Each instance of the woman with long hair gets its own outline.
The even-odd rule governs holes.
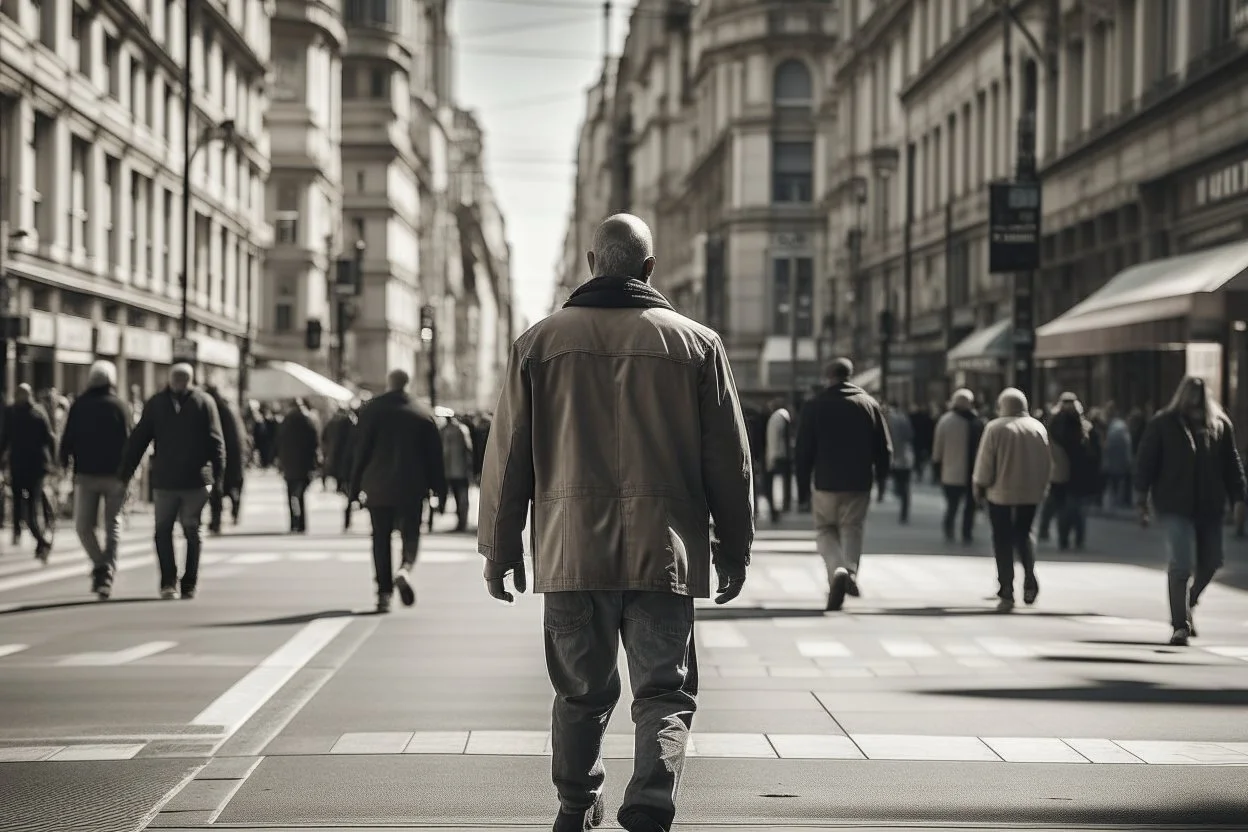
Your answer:
[[[1184,647],[1196,633],[1191,611],[1223,563],[1223,527],[1226,505],[1233,505],[1237,523],[1243,516],[1246,493],[1245,476],[1231,421],[1212,396],[1203,378],[1184,377],[1169,405],[1148,423],[1137,454],[1135,483],[1142,524],[1148,525],[1150,518],[1149,500],[1164,534],[1169,554],[1168,583],[1173,634],[1169,644]]]

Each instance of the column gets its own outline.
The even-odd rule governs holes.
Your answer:
[[[141,256],[138,251],[138,239],[131,239],[137,234],[138,226],[137,218],[134,214],[135,202],[133,168],[128,160],[122,159],[117,166],[118,180],[115,184],[117,194],[114,200],[114,206],[117,212],[114,221],[119,250],[117,259],[122,275],[122,282],[128,285],[132,282]]]
[[[1131,92],[1132,100],[1138,101],[1149,84],[1149,71],[1148,58],[1150,51],[1149,46],[1152,39],[1152,22],[1157,16],[1149,12],[1150,6],[1149,0],[1136,0],[1134,8],[1133,35],[1133,66],[1132,73],[1133,81]]]
[[[1192,26],[1194,11],[1191,0],[1173,0],[1173,19],[1175,44],[1174,55],[1174,65],[1167,71],[1177,74],[1181,77],[1186,75],[1189,62],[1192,57]],[[1214,5],[1205,0],[1201,0],[1202,4]]]
[[[48,160],[39,160],[49,173],[50,192],[42,194],[53,236],[49,242],[53,245],[54,257],[68,259],[70,235],[70,211],[72,207],[71,180],[71,132],[66,119],[58,117],[54,123],[48,146],[51,156]]]

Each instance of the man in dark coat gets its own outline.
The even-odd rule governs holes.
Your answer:
[[[296,399],[286,414],[277,435],[277,459],[287,486],[291,531],[297,533],[307,533],[306,494],[319,463],[320,449],[320,429],[317,419],[302,399]]]
[[[417,558],[424,504],[428,493],[436,494],[440,505],[447,500],[448,486],[445,478],[442,442],[434,415],[428,407],[412,399],[406,390],[411,380],[405,371],[395,370],[388,375],[388,392],[372,400],[361,413],[349,495],[349,502],[357,502],[362,494],[371,518],[373,553],[378,591],[377,612],[388,612],[393,591],[397,588],[405,605],[410,606],[416,601],[410,571]],[[391,537],[397,528],[402,538],[402,563],[397,575],[392,572]]]
[[[219,413],[212,398],[192,386],[194,370],[189,364],[180,363],[171,367],[168,387],[151,398],[145,405],[139,422],[129,438],[120,474],[123,482],[129,482],[150,444],[156,443],[150,471],[155,505],[155,543],[160,569],[160,597],[166,601],[177,597],[178,584],[173,532],[175,524],[181,525],[186,542],[185,568],[180,581],[181,598],[194,599],[197,587],[199,562],[202,545],[201,516],[211,490],[223,481],[226,453]]]
[[[36,557],[46,562],[52,546],[43,527],[42,498],[44,481],[55,459],[55,437],[49,418],[43,409],[35,403],[30,385],[21,383],[17,389],[13,405],[6,411],[3,437],[0,441],[0,453],[7,453],[9,460],[10,479],[13,501],[13,541],[15,546],[20,542],[22,522],[25,522],[36,540]]]
[[[232,521],[237,526],[241,507],[241,493],[244,483],[244,445],[242,440],[244,431],[240,417],[230,403],[221,394],[215,383],[205,385],[204,391],[213,401],[218,411],[226,454],[226,462],[223,480],[219,488],[214,488],[209,499],[210,517],[209,530],[210,534],[220,534],[222,530],[222,520],[225,497],[230,498]]]
[[[60,446],[60,465],[66,472],[72,467],[74,474],[74,509],[77,535],[93,565],[92,591],[102,600],[110,598],[121,531],[121,513],[126,495],[126,486],[118,477],[127,441],[132,429],[132,416],[129,406],[116,395],[116,366],[108,361],[98,361],[91,367],[87,389],[74,402],[68,412]],[[104,505],[105,542],[102,548],[97,536],[100,502]]]

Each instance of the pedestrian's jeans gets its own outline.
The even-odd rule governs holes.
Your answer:
[[[1088,497],[1074,492],[1068,487],[1060,503],[1057,518],[1059,547],[1064,549],[1070,545],[1072,533],[1076,548],[1082,547],[1085,543],[1086,535],[1088,505],[1090,501]]]
[[[47,545],[46,531],[43,520],[43,496],[44,476],[11,482],[13,506],[13,538],[16,543],[20,539],[21,526],[24,522],[39,545]]]
[[[909,469],[893,469],[891,473],[894,487],[894,492],[900,503],[899,521],[904,524],[908,522],[910,512],[912,488],[911,481],[913,472]]]
[[[174,589],[177,584],[177,568],[173,538],[174,524],[181,525],[186,541],[185,565],[181,581],[181,590],[185,592],[196,589],[202,541],[201,516],[209,497],[209,486],[199,488],[170,490],[161,488],[154,491],[155,543],[160,569],[160,585],[162,589]]]
[[[627,657],[633,695],[632,716],[636,728],[633,775],[624,793],[618,816],[625,828],[632,826],[625,819],[643,816],[667,831],[675,818],[675,804],[698,694],[698,676],[693,631],[695,606],[691,597],[659,592],[627,591],[563,591],[544,594],[545,649],[549,675],[555,691],[552,732],[553,779],[563,810],[572,813],[590,808],[602,791],[605,775],[602,747],[607,726],[622,691],[617,656],[621,640]]]
[[[833,492],[814,489],[812,497],[812,509],[818,550],[825,563],[829,582],[838,568],[845,568],[852,576],[857,574],[863,548],[865,519],[871,502],[871,492]]]
[[[988,509],[989,518],[992,531],[992,540],[998,575],[999,585],[998,597],[1005,600],[1014,600],[1014,560],[1016,556],[1024,570],[1024,589],[1037,589],[1034,544],[1031,530],[1037,511],[1037,505],[1002,505],[990,503]]]
[[[955,539],[955,523],[959,509],[965,500],[961,525],[961,533],[963,542],[971,542],[973,535],[976,507],[975,502],[968,486],[960,486],[944,485],[943,489],[946,502],[946,508],[943,520],[943,529],[946,540],[951,541]]]
[[[116,569],[116,563],[122,523],[121,514],[126,495],[126,484],[117,478],[109,476],[78,474],[74,480],[75,498],[74,510],[77,535],[86,553],[94,565],[93,580],[96,587],[111,586]],[[104,544],[101,548],[97,532],[101,500],[104,507]]]
[[[309,477],[302,478],[286,478],[285,482],[287,488],[290,522],[292,531],[307,531],[306,494],[311,484]]]
[[[408,567],[414,564],[418,554],[423,514],[423,503],[418,503],[413,506],[403,507],[368,507],[372,526],[372,545],[376,579],[379,597],[390,597],[394,588],[391,538],[396,530],[400,533],[402,549],[402,566]]]
[[[469,512],[469,481],[465,478],[456,478],[449,480],[450,495],[454,497],[457,523],[456,527],[457,531],[464,531],[467,527]]]
[[[1169,558],[1168,573],[1169,600],[1172,628],[1190,628],[1191,610],[1223,564],[1223,520],[1221,516],[1195,519],[1174,514],[1160,514],[1157,520],[1165,535]]]
[[[215,532],[220,532],[224,513],[224,505],[226,498],[230,500],[232,522],[237,526],[241,510],[241,501],[242,485],[236,485],[227,491],[214,489],[211,493],[209,498],[210,518],[210,529]]]

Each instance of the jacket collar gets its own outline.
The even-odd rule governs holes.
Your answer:
[[[674,311],[668,300],[648,283],[637,278],[608,276],[599,276],[591,279],[574,291],[563,307],[624,308],[656,308]]]

